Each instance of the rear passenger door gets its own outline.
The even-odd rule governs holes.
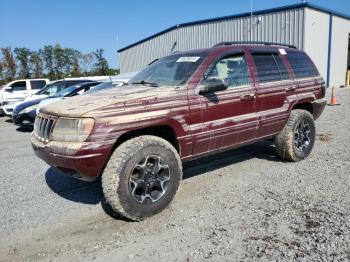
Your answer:
[[[210,67],[208,73],[203,81],[210,78],[220,78],[228,87],[226,90],[213,93],[209,93],[203,96],[201,100],[206,106],[205,123],[207,127],[209,140],[208,150],[213,151],[239,144],[252,140],[256,137],[256,133],[258,122],[255,105],[255,88],[251,79],[245,54],[243,52],[225,56],[219,59]]]
[[[288,109],[289,105],[286,100],[288,94],[295,93],[296,86],[291,79],[281,54],[277,52],[263,52],[252,52],[252,55],[255,66],[257,91],[257,109],[259,116],[259,128],[257,133],[257,137],[264,137],[280,132],[289,116]]]

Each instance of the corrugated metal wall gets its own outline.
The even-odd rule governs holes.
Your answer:
[[[176,41],[176,45],[173,51],[184,51],[193,49],[210,47],[220,42],[229,41],[264,41],[291,44],[303,49],[304,23],[304,8],[300,8],[291,10],[276,12],[255,16],[253,16],[251,27],[250,17],[245,17],[187,26],[178,28],[155,37],[149,40],[127,49],[120,52],[120,68],[122,73],[136,71],[140,70],[147,66],[153,60],[169,54]]]

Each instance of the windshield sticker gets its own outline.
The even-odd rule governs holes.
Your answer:
[[[282,55],[286,55],[287,54],[285,50],[286,49],[279,49],[280,54]]]
[[[192,62],[192,63],[196,62],[201,58],[199,57],[181,57],[175,62]]]

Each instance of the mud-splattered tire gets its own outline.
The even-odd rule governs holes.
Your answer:
[[[112,155],[102,175],[102,185],[104,194],[107,202],[116,213],[129,219],[138,221],[158,213],[168,206],[174,197],[181,181],[182,177],[182,165],[179,155],[176,150],[170,143],[163,139],[155,136],[146,135],[133,138],[125,142],[116,148]]]
[[[308,157],[311,152],[314,145],[315,139],[315,125],[313,117],[308,111],[299,109],[292,110],[292,111],[289,119],[283,130],[275,137],[275,141],[276,151],[277,155],[283,159],[291,161],[299,161],[304,159]]]

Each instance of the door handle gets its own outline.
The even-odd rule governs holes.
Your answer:
[[[256,98],[255,94],[244,94],[246,95],[241,95],[240,99],[243,101],[254,100]]]

